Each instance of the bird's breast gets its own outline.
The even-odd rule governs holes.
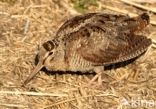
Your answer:
[[[86,60],[82,57],[75,51],[74,50],[68,60],[69,62],[69,70],[72,71],[78,71],[85,72],[93,69],[93,66],[91,62],[90,64],[90,62]]]

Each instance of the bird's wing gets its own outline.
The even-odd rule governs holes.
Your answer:
[[[80,44],[80,45],[77,49],[77,51],[84,59],[93,63],[96,65],[101,65],[101,64],[105,65],[110,64],[121,62],[134,58],[140,55],[147,50],[148,46],[151,44],[151,40],[147,38],[144,36],[131,34],[127,35],[128,34],[124,35],[116,36],[114,35],[119,35],[113,32],[115,32],[114,28],[110,29],[110,31],[99,28],[99,26],[93,25],[88,25],[88,26],[81,29],[75,34],[81,37]],[[112,32],[112,33],[109,32],[113,31]]]

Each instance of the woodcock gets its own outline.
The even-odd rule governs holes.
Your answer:
[[[149,14],[145,13],[135,17],[131,17],[122,15],[118,15],[99,13],[87,13],[89,14],[79,15],[74,17],[68,20],[60,27],[55,36],[54,39],[48,41],[43,44],[40,49],[38,55],[39,60],[38,64],[30,76],[25,80],[24,84],[26,84],[39,72],[41,68],[45,67],[51,71],[79,71],[83,73],[90,71],[94,71],[97,75],[94,79],[100,76],[101,72],[104,70],[104,66],[113,64],[126,61],[132,59],[141,55],[147,50],[151,43],[151,39],[149,39],[145,36],[137,34],[142,32],[147,25],[148,25],[150,21]]]

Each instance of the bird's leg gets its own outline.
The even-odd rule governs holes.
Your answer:
[[[95,67],[94,70],[96,74],[89,82],[88,84],[90,87],[91,83],[92,85],[94,81],[95,82],[97,80],[98,80],[98,84],[99,86],[103,84],[102,83],[101,75],[104,70],[104,67],[102,66],[98,66],[100,67]]]

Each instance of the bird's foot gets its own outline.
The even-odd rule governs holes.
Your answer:
[[[102,82],[101,75],[103,73],[99,73],[97,74],[89,81],[88,86],[90,86],[94,84],[96,84],[96,86],[102,86]],[[97,79],[97,84],[96,82]]]

